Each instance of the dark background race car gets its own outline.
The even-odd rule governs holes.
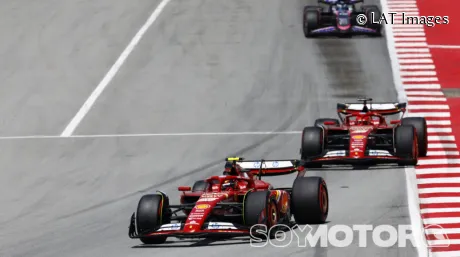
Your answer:
[[[337,103],[337,111],[340,119],[316,119],[314,126],[304,128],[302,135],[300,152],[302,160],[306,161],[306,167],[320,168],[324,164],[360,164],[371,165],[383,163],[396,163],[400,165],[416,165],[419,157],[425,157],[427,153],[427,124],[424,117],[412,117],[402,118],[406,110],[406,103],[372,103],[372,99],[358,99],[364,103]],[[396,115],[400,116],[396,120],[390,117]]]
[[[281,227],[276,224],[283,224],[287,229],[291,224],[291,216],[295,217],[295,222],[299,224],[316,224],[325,222],[329,212],[329,201],[326,183],[321,177],[304,177],[305,171],[301,160],[273,160],[245,161],[241,158],[229,158],[222,176],[212,176],[204,180],[197,181],[193,187],[184,186],[177,188],[184,193],[180,196],[180,204],[172,205],[167,195],[162,192],[142,196],[138,204],[137,211],[132,214],[129,229],[129,238],[139,238],[144,244],[160,244],[165,242],[168,237],[191,238],[226,237],[251,236],[260,239],[266,239]],[[295,173],[298,172],[292,188],[275,188],[270,184],[261,180],[261,176],[274,176]],[[260,228],[265,233],[260,233]]]
[[[305,6],[303,13],[303,29],[305,37],[311,37],[325,35],[334,35],[343,36],[362,35],[381,36],[382,24],[375,22],[379,20],[381,16],[381,12],[377,5],[362,5],[360,9],[356,7],[356,3],[362,3],[362,0],[347,0],[349,1],[341,0],[337,1],[333,0],[327,1],[318,1],[318,3],[329,5],[326,10],[320,6]],[[364,16],[367,21],[364,25],[357,22],[357,18],[364,18],[359,16]]]

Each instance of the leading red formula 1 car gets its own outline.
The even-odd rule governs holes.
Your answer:
[[[384,163],[396,163],[402,166],[409,165],[416,165],[419,157],[425,157],[427,153],[427,124],[424,117],[414,117],[402,118],[406,110],[406,103],[372,103],[372,99],[359,99],[362,103],[337,103],[337,110],[340,121],[336,119],[317,119],[313,127],[305,127],[303,131],[300,151],[302,160],[306,161],[306,167],[319,168],[326,164],[359,164],[372,165]],[[390,120],[393,115],[399,115],[397,119]]]
[[[290,225],[292,214],[298,224],[319,223],[325,223],[329,209],[327,185],[321,177],[304,177],[305,171],[300,160],[273,160],[245,161],[241,158],[226,158],[227,163],[223,175],[219,176],[212,176],[204,180],[197,181],[193,187],[183,186],[177,188],[184,193],[180,196],[180,204],[171,205],[168,196],[162,192],[142,196],[138,204],[137,211],[132,215],[129,230],[129,238],[139,238],[144,244],[160,244],[165,242],[168,237],[189,238],[229,237],[250,236],[261,239],[269,236],[267,232],[276,232],[273,225],[280,224]],[[261,176],[273,176],[294,173],[298,173],[292,188],[275,188],[270,184],[261,180]],[[263,229],[263,233],[258,233],[258,229]]]

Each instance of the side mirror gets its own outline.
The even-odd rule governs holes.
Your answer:
[[[393,120],[389,123],[394,124],[398,124],[402,121],[398,120]]]
[[[332,121],[326,121],[325,120],[324,125],[335,125],[336,123]]]
[[[180,186],[179,185],[178,190],[183,192],[187,191],[191,191],[191,187],[189,186]]]

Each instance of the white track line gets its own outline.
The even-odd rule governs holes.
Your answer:
[[[460,212],[460,208],[426,208],[421,210],[421,213],[438,213],[455,212]],[[438,188],[436,189],[441,189],[439,188]]]
[[[400,12],[398,13],[405,12],[417,12],[418,10],[418,8],[414,7],[393,7],[392,9],[391,7],[391,12]],[[418,25],[416,24],[409,24],[412,25]],[[405,24],[400,24],[403,25],[407,25]]]
[[[412,113],[408,113],[408,117],[451,117],[450,112],[410,112]]]
[[[416,172],[418,175],[425,174],[432,174],[449,173],[460,173],[460,172],[459,168],[443,167],[445,168],[440,168],[424,169],[420,169],[416,170]],[[460,190],[460,187],[457,188]]]
[[[458,218],[454,217],[450,217],[448,218],[433,218],[423,219],[426,225],[430,224],[433,225],[449,224],[456,223],[458,224]],[[453,244],[453,240],[451,240],[451,244]]]
[[[416,34],[413,36],[417,35],[421,36],[425,36],[426,35],[423,29],[421,28],[394,28],[393,31],[395,35],[413,35],[409,33],[422,33],[420,34]]]
[[[406,82],[438,82],[438,78],[436,77],[405,77],[401,79],[403,80],[401,81]]]
[[[405,84],[402,86],[406,89],[441,89],[440,84]]]
[[[398,42],[394,44],[397,46],[395,47],[426,47],[427,45],[427,43],[425,42]]]
[[[27,139],[51,139],[74,138],[110,138],[133,137],[167,137],[190,136],[230,136],[265,135],[294,135],[301,134],[303,131],[290,131],[268,132],[261,131],[263,132],[214,132],[192,133],[155,133],[133,134],[112,134],[90,135],[71,135],[66,137],[58,136],[35,135],[29,136],[6,136],[0,137],[0,140]]]
[[[427,128],[428,133],[452,133],[452,129],[449,127],[445,128]],[[438,117],[440,116],[436,116],[432,115],[434,116],[432,116],[426,115],[422,117]]]
[[[128,45],[124,50],[108,72],[102,80],[97,86],[83,105],[64,130],[61,135],[63,137],[67,137],[71,136],[73,132],[91,108],[97,99],[114,77],[117,73],[130,54],[134,49],[140,41],[143,36],[148,29],[157,19],[166,6],[171,0],[163,0],[156,8],[145,23],[142,26]]]
[[[426,45],[430,48],[434,48],[447,49],[460,49],[460,45]]]
[[[455,158],[457,159],[451,158],[447,159],[422,159],[418,161],[418,165],[439,165],[456,164],[460,164],[460,158]],[[460,202],[460,198],[458,198],[459,200]]]
[[[451,125],[451,121],[449,120],[427,120],[427,125]]]
[[[394,3],[390,4],[389,5],[390,10],[398,9],[398,8],[400,9],[405,8],[403,9],[410,8],[417,8],[417,7],[416,3],[400,4],[392,4]],[[403,14],[398,14],[401,15]]]
[[[416,4],[417,2],[413,0],[408,0],[404,1],[390,1],[388,2],[388,6],[391,8],[390,6],[401,4]]]
[[[427,234],[442,235],[447,235],[447,238],[449,234],[460,234],[460,228],[426,228]],[[458,255],[451,255],[454,256],[460,256]]]
[[[431,64],[427,64],[415,65],[409,64],[411,65],[400,65],[400,69],[403,70],[435,70],[435,66]],[[400,55],[399,57],[401,58]]]
[[[431,178],[417,179],[417,184],[435,184],[452,183],[458,183],[460,182],[460,178],[456,177],[452,178]],[[460,199],[460,198],[457,197],[457,199]]]
[[[413,29],[415,28],[420,29],[424,29],[425,27],[424,25],[418,24],[392,24],[391,28],[392,27],[394,29]]]
[[[408,42],[426,42],[426,38],[424,37],[396,37],[395,40],[397,42],[407,41]]]
[[[455,141],[455,137],[453,136],[428,136],[428,141]]]
[[[432,109],[441,110],[447,110],[449,109],[449,105],[409,105],[408,108],[410,110],[422,110],[428,109],[428,110]]]
[[[400,72],[401,76],[435,76],[437,75],[436,71],[432,70],[434,71],[402,71]]]
[[[456,155],[460,155],[459,152],[460,151],[428,151],[427,154],[427,156],[444,156],[448,155],[451,156]],[[456,171],[459,172],[460,174],[460,171]],[[460,191],[460,186],[459,189]]]
[[[397,36],[425,36],[425,33],[423,32],[410,32],[404,31],[402,32],[394,31],[394,34]]]
[[[429,49],[427,48],[397,48],[396,51],[398,53],[429,53]],[[428,56],[428,57],[432,57],[430,56],[432,55]]]
[[[433,63],[433,60],[430,58],[427,58],[423,59],[399,59],[399,63],[401,64],[408,63]]]
[[[446,99],[447,98],[439,97],[408,97],[408,100],[411,101],[444,101],[445,103]]]
[[[435,91],[407,91],[406,94],[409,95],[429,95],[438,96],[442,96],[444,95],[443,92]]]
[[[428,147],[428,148],[435,149],[457,149],[457,145],[454,143],[432,143],[430,144],[429,142]]]
[[[430,257],[451,257],[460,256],[460,251],[437,251],[439,252],[434,252],[430,254]]]
[[[460,198],[458,197],[439,197],[423,198],[424,197],[420,198],[420,202],[421,204],[436,203],[460,203]],[[458,224],[458,221],[457,222]]]

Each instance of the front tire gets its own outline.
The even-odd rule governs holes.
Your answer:
[[[396,156],[402,159],[397,163],[401,166],[416,166],[418,159],[417,138],[414,126],[407,125],[403,125],[395,128],[395,148]]]
[[[164,224],[170,223],[169,206],[169,198],[159,194],[150,194],[148,195],[144,195],[140,200],[138,204],[136,215],[136,223],[139,234],[147,233],[147,232],[151,231]],[[160,237],[152,237],[140,238],[141,242],[145,244],[161,244],[165,242],[167,238],[165,235]]]
[[[248,192],[245,197],[243,203],[243,220],[244,224],[251,227],[251,236],[260,240],[264,237],[253,230],[253,225],[265,225],[267,239],[273,235],[267,235],[270,228],[278,223],[279,217],[279,211],[277,210],[276,203],[274,199],[270,199],[270,191],[257,191],[255,192]]]
[[[425,118],[421,117],[407,117],[409,118],[404,118],[401,120],[401,124],[404,125],[410,125],[414,127],[415,128],[418,142],[418,152],[420,157],[427,157],[428,142],[427,123]]]
[[[320,127],[305,127],[302,133],[301,144],[301,149],[300,151],[301,155],[301,159],[307,161],[306,166],[312,168],[320,168],[322,165],[318,163],[314,163],[308,162],[313,158],[321,155],[323,151],[323,142],[324,138],[323,134],[323,129]]]
[[[310,38],[314,36],[310,32],[318,28],[319,28],[319,13],[317,7],[310,7],[306,6],[308,7],[304,7],[303,18],[303,30],[305,38]]]
[[[329,209],[329,202],[327,186],[323,178],[319,177],[299,177],[294,182],[292,193],[292,212],[296,222],[299,224],[321,224],[325,222],[327,218]]]
[[[381,12],[379,8],[377,6],[373,5],[363,6],[363,11],[367,17],[368,23],[366,27],[376,30],[377,32],[376,36],[380,36],[383,34],[381,33],[382,25],[380,24],[374,24],[371,22],[375,20],[379,20],[381,16]]]

